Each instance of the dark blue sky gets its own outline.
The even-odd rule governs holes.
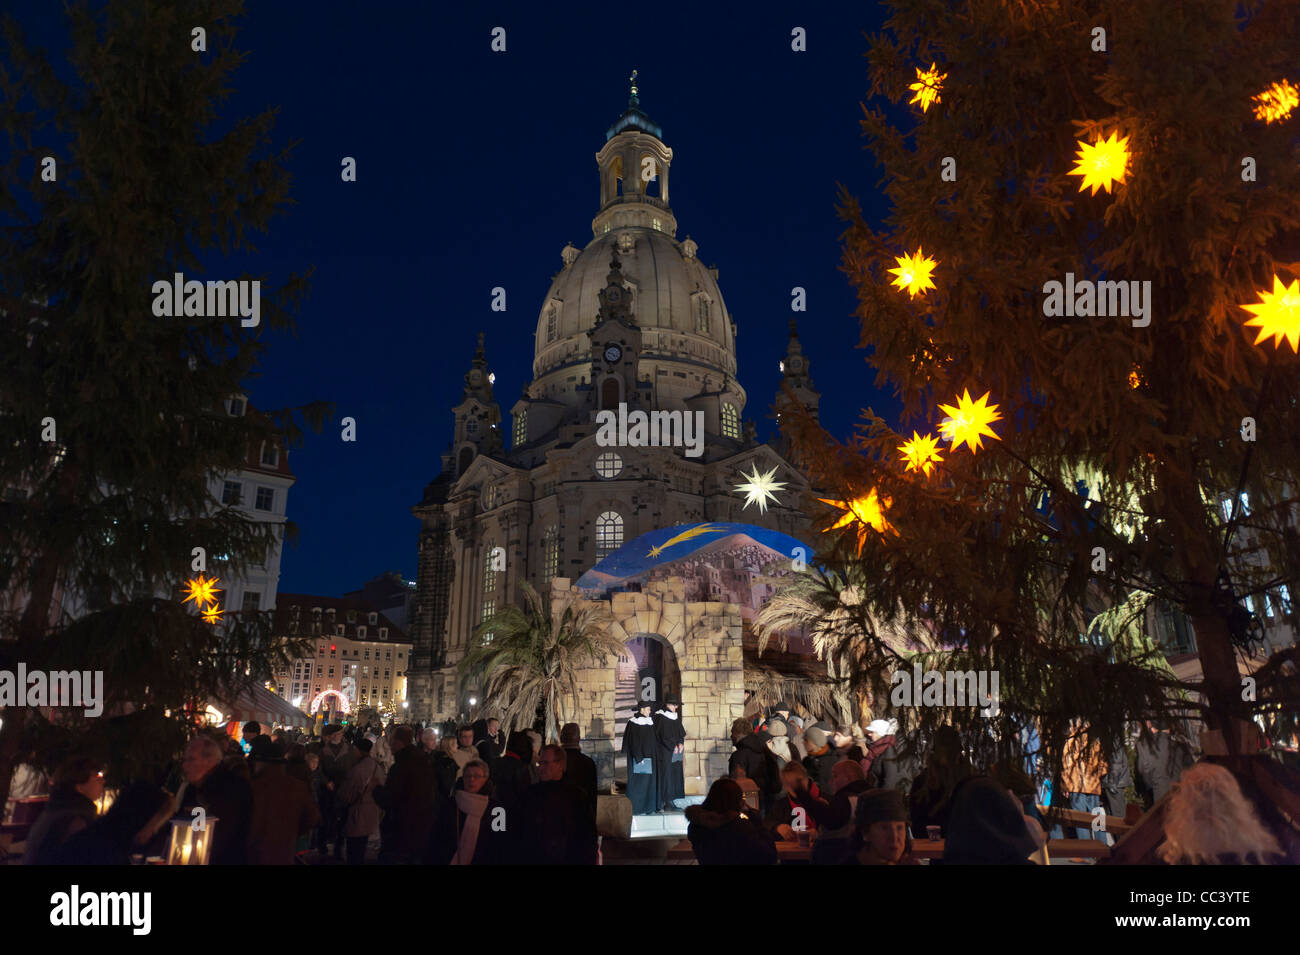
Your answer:
[[[874,188],[881,172],[864,148],[858,120],[867,85],[864,32],[878,32],[884,11],[874,4],[783,5],[785,10],[708,4],[652,5],[369,3],[279,0],[250,3],[238,44],[252,55],[235,77],[229,116],[279,106],[276,141],[301,140],[290,164],[296,203],[260,241],[256,261],[207,262],[208,278],[247,269],[278,284],[290,271],[318,268],[294,338],[272,335],[260,378],[249,384],[253,403],[270,408],[320,399],[337,403],[335,422],[290,453],[297,480],[287,504],[302,537],[284,552],[280,590],[337,595],[388,569],[415,575],[417,522],[409,510],[438,471],[478,329],[483,331],[504,414],[530,375],[536,315],[567,240],[585,247],[599,198],[594,155],[627,102],[629,73],[638,69],[641,106],[662,128],[673,153],[672,200],[681,239],[690,233],[705,264],[717,264],[723,295],[738,324],[739,378],[750,395],[746,413],[766,436],[787,336],[792,286],[806,287],[809,311],[796,317],[822,401],[822,419],[836,434],[848,434],[864,406],[893,411],[894,401],[877,393],[858,340],[854,293],[839,268],[841,223],[834,214],[837,181],[859,196],[873,219],[884,213]],[[40,44],[55,37],[53,3],[20,17]],[[338,417],[357,419],[357,443],[341,442]],[[508,312],[490,312],[490,289],[507,288]],[[340,181],[343,156],[357,157],[358,182]],[[794,26],[807,28],[807,53],[789,49]],[[508,52],[490,51],[491,30],[506,28]]]

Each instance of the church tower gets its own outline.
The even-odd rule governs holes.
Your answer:
[[[669,180],[675,157],[660,127],[642,110],[634,72],[630,99],[595,156],[597,208],[585,247],[566,242],[560,252],[562,267],[542,297],[536,320],[532,375],[512,407],[509,428],[502,428],[481,338],[455,414],[453,441],[439,474],[412,511],[421,522],[418,600],[414,622],[409,708],[412,720],[469,718],[469,690],[456,683],[456,665],[470,648],[476,626],[507,605],[521,606],[524,582],[543,593],[564,588],[624,543],[652,530],[697,522],[747,522],[805,538],[808,524],[798,505],[807,481],[776,449],[756,441],[752,424],[743,420],[747,395],[739,380],[735,347],[737,325],[722,296],[717,267],[704,265],[694,239],[677,240],[678,223],[669,203]],[[598,444],[597,414],[622,403],[631,411],[700,413],[704,423],[701,453],[687,457],[685,447]],[[787,484],[778,500],[761,512],[734,489],[754,467]],[[787,379],[815,397],[796,338],[786,349]]]
[[[820,394],[813,385],[809,372],[810,362],[803,354],[798,338],[795,319],[789,321],[789,337],[786,354],[780,365],[782,376],[782,387],[778,389],[774,404],[779,426],[784,415],[790,413],[793,407],[801,407],[809,413],[814,420],[819,420],[819,408]],[[773,444],[785,455],[789,454],[789,441],[781,434]],[[787,386],[794,396],[794,406],[786,392]]]

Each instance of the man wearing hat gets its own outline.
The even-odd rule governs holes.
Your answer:
[[[284,745],[263,734],[252,739],[250,754],[253,770],[251,783],[252,807],[248,837],[247,862],[251,865],[292,865],[297,840],[308,833],[320,822],[320,813],[308,783],[287,774]]]
[[[653,720],[658,746],[658,764],[656,774],[659,788],[658,807],[664,811],[678,811],[673,801],[684,798],[684,744],[686,736],[680,711],[681,698],[673,692],[665,696],[665,707],[656,711]]]
[[[807,755],[802,761],[811,779],[815,781],[823,792],[830,792],[832,788],[832,772],[834,764],[838,761],[838,754],[832,744],[832,730],[820,722],[806,729],[803,735]]]
[[[343,787],[353,763],[350,747],[343,741],[343,726],[332,722],[321,729],[322,742],[319,748],[320,758],[320,770],[325,780],[325,785],[321,795],[321,810],[323,817],[324,839],[334,843],[334,858],[343,859],[345,840],[342,830],[342,820],[343,808],[338,799],[339,792]]]
[[[852,843],[852,852],[846,860],[846,864],[877,865],[914,865],[918,864],[911,854],[911,842],[907,832],[908,811],[901,792],[895,790],[873,789],[862,793],[857,799],[855,822],[856,833]]]
[[[896,745],[897,722],[890,720],[878,719],[871,722],[866,729],[869,741],[862,762],[863,769],[869,782],[875,787],[887,789],[902,789],[903,772],[901,760]]]
[[[660,748],[651,713],[653,706],[653,700],[640,700],[637,705],[637,710],[624,727],[622,748],[627,764],[627,796],[631,800],[634,815],[644,815],[656,813],[659,808],[659,790],[655,775],[656,756]]]

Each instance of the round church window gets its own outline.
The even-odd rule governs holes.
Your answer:
[[[624,466],[621,456],[614,452],[604,452],[598,456],[595,462],[595,472],[603,479],[611,479],[617,477],[622,471]]]

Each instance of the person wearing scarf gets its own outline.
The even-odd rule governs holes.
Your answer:
[[[474,760],[466,765],[450,799],[441,801],[428,856],[430,864],[449,865],[480,865],[497,864],[505,861],[503,842],[505,835],[503,810],[494,797],[489,768],[482,760]]]
[[[653,723],[658,744],[656,772],[658,790],[657,800],[661,809],[668,812],[678,811],[674,801],[684,798],[684,746],[686,735],[680,711],[680,697],[675,694],[668,694],[665,698],[665,708],[655,711]]]
[[[622,749],[627,761],[627,796],[631,802],[634,815],[645,815],[657,812],[659,791],[655,776],[655,763],[659,745],[651,715],[653,701],[643,700],[638,703],[636,712],[627,722],[623,731]]]

